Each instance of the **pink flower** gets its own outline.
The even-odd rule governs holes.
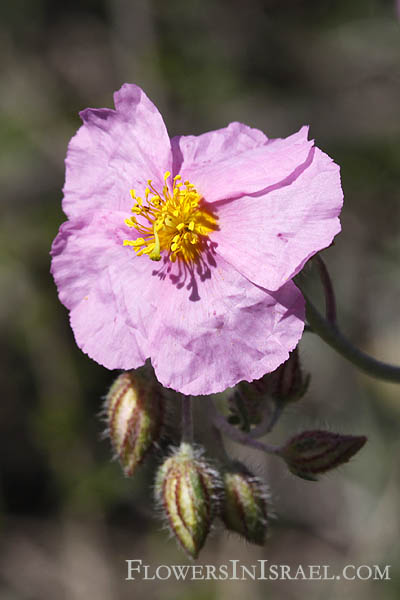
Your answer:
[[[149,356],[160,383],[186,394],[200,395],[218,392],[241,381],[257,379],[281,365],[298,342],[304,327],[304,298],[291,280],[314,253],[329,245],[340,230],[339,215],[342,203],[339,169],[329,157],[307,140],[307,127],[285,139],[268,139],[262,132],[239,123],[197,136],[169,137],[160,113],[138,86],[126,84],[114,95],[115,109],[86,109],[80,114],[84,124],[70,142],[67,156],[63,208],[69,219],[61,227],[52,247],[52,269],[61,301],[70,311],[70,320],[78,346],[92,358],[109,369],[131,369],[142,365]]]

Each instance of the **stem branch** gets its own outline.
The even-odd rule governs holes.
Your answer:
[[[268,413],[264,413],[262,421],[249,432],[250,437],[254,438],[258,438],[263,436],[271,432],[274,427],[279,419],[283,411],[283,403],[274,403],[272,410]]]
[[[336,301],[335,296],[334,290],[331,278],[325,263],[321,257],[317,253],[313,258],[316,263],[318,267],[320,278],[323,286],[325,298],[325,306],[326,318],[332,325],[336,325],[337,321]]]
[[[230,425],[222,414],[218,412],[213,404],[213,423],[220,431],[235,441],[244,445],[249,446],[269,454],[277,454],[279,449],[279,448],[259,441],[259,440],[254,439],[249,435]]]
[[[306,314],[307,320],[315,334],[317,334],[329,345],[353,364],[372,377],[398,383],[400,383],[400,367],[382,362],[368,355],[356,347],[344,336],[336,325],[324,318],[313,304],[305,292],[301,280],[295,281],[300,288],[306,301]]]

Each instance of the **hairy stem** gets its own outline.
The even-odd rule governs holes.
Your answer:
[[[253,438],[248,434],[239,430],[228,423],[224,416],[216,409],[215,405],[213,405],[213,425],[217,428],[224,434],[228,436],[233,440],[244,445],[249,446],[270,454],[278,454],[279,448],[259,441]]]
[[[250,437],[254,438],[258,438],[271,432],[274,427],[279,419],[283,411],[284,406],[283,403],[274,403],[272,410],[268,413],[264,413],[262,421],[249,432]]]
[[[193,427],[192,404],[192,396],[182,396],[182,441],[191,444],[193,441]]]
[[[326,318],[332,325],[336,325],[337,319],[336,302],[334,290],[332,282],[327,268],[322,258],[317,254],[313,258],[318,268],[321,281],[323,286],[325,298],[325,308]]]
[[[217,450],[220,460],[225,463],[230,464],[232,460],[227,453],[224,443],[223,437],[219,428],[213,424],[211,429],[215,442]]]
[[[296,280],[297,285],[301,290],[306,301],[306,314],[307,320],[314,333],[318,334],[324,341],[358,368],[372,377],[396,383],[400,383],[400,367],[385,363],[375,359],[354,346],[341,332],[336,324],[330,322],[324,318],[311,301],[305,292],[301,280]]]

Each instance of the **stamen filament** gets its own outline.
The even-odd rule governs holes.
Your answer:
[[[183,185],[181,175],[173,176],[171,191],[167,184],[171,174],[168,170],[164,176],[163,194],[159,193],[153,185],[151,180],[147,180],[148,185],[145,189],[145,205],[141,197],[136,196],[135,190],[130,190],[131,197],[136,202],[132,208],[133,215],[124,221],[127,226],[134,229],[143,236],[132,241],[125,240],[124,245],[133,247],[138,257],[147,254],[151,260],[160,261],[162,251],[167,251],[171,262],[175,262],[178,258],[189,263],[196,260],[202,249],[202,244],[210,232],[216,229],[216,218],[201,203],[201,197],[194,185],[186,180]],[[149,225],[142,224],[137,217],[144,219]]]

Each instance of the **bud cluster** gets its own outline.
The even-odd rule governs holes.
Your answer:
[[[242,464],[232,460],[222,451],[223,461],[219,468],[211,467],[202,448],[192,445],[193,424],[190,397],[182,397],[182,441],[161,463],[157,470],[154,489],[158,506],[177,541],[190,557],[196,558],[204,545],[215,517],[219,516],[226,529],[238,534],[251,543],[261,545],[265,543],[268,530],[268,518],[271,512],[268,503],[268,493],[265,484]],[[211,413],[210,432],[216,433],[223,451],[222,432],[240,442],[283,458],[292,474],[314,482],[319,475],[345,463],[360,450],[367,440],[364,436],[343,435],[321,430],[305,431],[292,437],[281,446],[272,446],[257,439],[270,432],[286,404],[303,397],[310,378],[304,377],[296,349],[286,362],[273,373],[251,383],[242,382],[228,399],[230,415],[227,419],[215,411]],[[153,447],[158,444],[165,419],[166,392],[147,371],[129,371],[118,376],[106,397],[105,408],[109,437],[125,474],[131,476]],[[172,394],[173,400],[178,400],[177,395]]]
[[[157,473],[155,489],[156,498],[171,530],[180,544],[189,555],[196,558],[209,532],[213,518],[218,514],[228,530],[238,533],[251,543],[264,545],[267,528],[267,493],[265,485],[241,464],[236,462],[222,470],[222,476],[206,462],[200,453],[187,443],[182,443],[162,465]]]

